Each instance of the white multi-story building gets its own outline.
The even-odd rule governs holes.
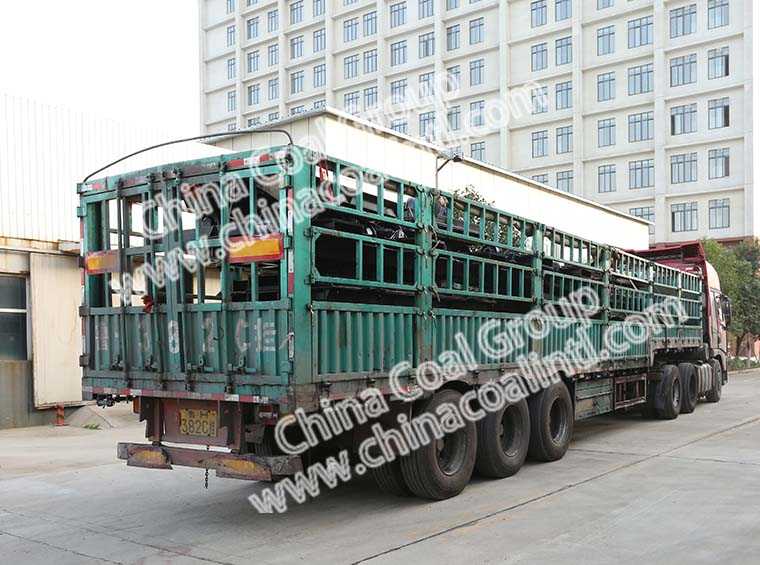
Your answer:
[[[760,199],[754,199],[752,179],[752,0],[387,0],[199,0],[201,21],[202,128],[206,133],[243,128],[328,105],[362,114],[400,132],[435,139],[474,158],[489,161],[545,183],[654,221],[651,241],[661,243],[709,237],[728,241],[760,234]]]

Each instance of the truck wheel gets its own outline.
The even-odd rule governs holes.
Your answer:
[[[371,468],[371,475],[378,487],[383,493],[398,496],[409,496],[412,494],[403,477],[401,469],[400,459],[398,457],[393,461],[376,468]]]
[[[530,442],[530,416],[527,401],[523,399],[514,404],[509,404],[497,412],[488,412],[487,416],[478,422],[478,441],[476,462],[475,467],[480,475],[492,478],[503,478],[513,475],[518,472],[525,460]]]
[[[475,423],[459,415],[465,426],[438,439],[432,436],[429,425],[420,426],[430,434],[431,441],[415,450],[401,460],[401,470],[406,483],[411,491],[419,497],[435,500],[442,500],[458,495],[467,485],[471,477],[475,463],[477,444],[477,432]],[[444,404],[450,404],[458,412],[461,394],[453,390],[443,390],[436,393],[421,405],[415,417],[431,413],[439,421],[435,410]]]
[[[661,378],[657,387],[656,404],[657,414],[659,418],[668,420],[677,418],[681,408],[682,399],[680,379],[678,368],[673,365],[666,365],[662,367]]]
[[[723,375],[723,371],[720,362],[716,359],[711,359],[709,363],[712,369],[712,388],[706,393],[705,398],[707,402],[716,403],[720,401],[722,395]]]
[[[529,454],[534,459],[545,462],[559,460],[565,455],[572,437],[574,422],[574,414],[572,401],[568,390],[563,382],[557,382],[533,396],[529,400],[530,422],[530,431]]]
[[[680,413],[693,413],[696,407],[698,399],[698,383],[695,366],[691,363],[682,363],[678,365],[679,376],[681,383],[681,408]]]

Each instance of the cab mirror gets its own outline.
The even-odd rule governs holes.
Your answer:
[[[732,313],[731,308],[731,300],[725,295],[721,295],[721,305],[723,316],[726,326],[730,326]]]

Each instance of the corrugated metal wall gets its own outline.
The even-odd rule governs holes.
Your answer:
[[[157,128],[153,130],[47,105],[31,100],[0,94],[0,236],[51,241],[80,239],[76,208],[77,204],[76,183],[92,171],[121,156],[146,146],[168,140],[173,137]],[[133,158],[109,170],[108,174],[137,169],[162,163],[219,154],[224,150],[198,143],[188,143],[168,147]],[[188,116],[188,120],[195,120],[195,116]]]

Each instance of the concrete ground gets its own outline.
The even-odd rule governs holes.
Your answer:
[[[653,421],[634,416],[598,418],[578,425],[573,445],[564,460],[547,464],[530,463],[514,477],[498,481],[475,479],[459,497],[437,503],[381,496],[367,480],[349,484],[280,515],[259,515],[246,500],[261,485],[211,477],[208,491],[203,488],[203,471],[184,469],[161,471],[128,468],[114,457],[116,441],[140,441],[143,429],[134,423],[112,429],[32,428],[0,432],[0,554],[3,563],[258,563],[503,563],[760,563],[760,370],[733,375],[720,404],[699,404],[695,413],[670,421]]]

